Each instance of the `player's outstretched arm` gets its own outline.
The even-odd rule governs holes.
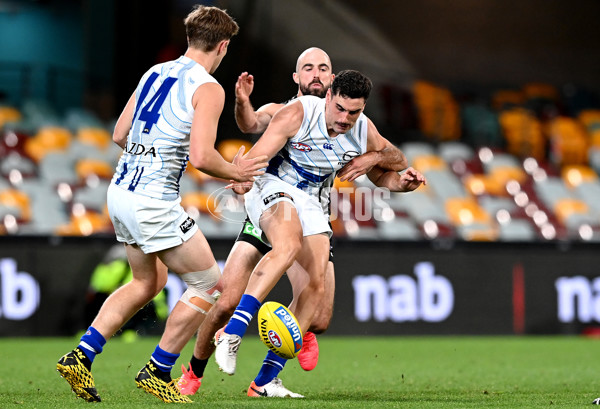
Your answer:
[[[135,104],[135,93],[133,93],[127,103],[117,121],[114,128],[112,140],[119,146],[124,149],[126,148],[127,138],[132,124]]]
[[[418,171],[411,167],[400,173],[393,171],[387,171],[377,166],[367,173],[367,176],[376,186],[386,188],[393,192],[408,192],[416,190],[419,186],[428,184],[426,178]]]
[[[264,105],[255,111],[251,103],[250,98],[254,85],[254,79],[252,75],[245,72],[239,76],[235,86],[235,93],[236,97],[235,106],[235,118],[239,129],[244,133],[261,133],[265,131],[273,116],[283,105],[273,103]]]
[[[302,123],[304,115],[304,109],[300,101],[288,104],[276,112],[269,124],[269,125],[263,134],[250,150],[247,157],[267,156],[267,161],[274,157],[285,145],[289,138],[293,137],[298,131]]]
[[[368,119],[368,130],[367,153],[366,153],[355,158],[343,167],[337,175],[343,181],[347,180],[353,181],[360,176],[368,173],[376,166],[383,169],[397,172],[408,168],[408,162],[402,151],[382,136],[380,135],[372,121]]]
[[[190,140],[190,149],[189,162],[196,168],[212,176],[229,180],[233,180],[241,182],[250,181],[255,177],[264,173],[263,169],[267,164],[265,156],[257,155],[252,158],[243,155],[244,150],[242,146],[233,163],[227,162],[215,148],[215,144],[219,118],[223,110],[225,94],[223,88],[217,83],[207,83],[200,86],[194,94],[193,103],[195,109],[191,127]]]

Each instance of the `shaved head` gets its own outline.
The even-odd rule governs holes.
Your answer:
[[[326,64],[331,70],[332,68],[331,62],[329,57],[327,53],[321,49],[316,47],[312,47],[307,49],[301,53],[297,60],[296,68],[296,72],[299,72],[307,59],[314,59],[321,60],[321,63]]]

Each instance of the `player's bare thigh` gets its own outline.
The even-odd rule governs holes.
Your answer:
[[[152,282],[159,291],[166,284],[167,278],[167,267],[158,259],[157,255],[153,253],[149,254],[145,254],[136,244],[125,244],[125,248],[127,256],[128,262],[131,268],[134,280],[138,280],[147,283],[147,285],[151,285]]]
[[[206,239],[199,229],[190,239],[177,246],[158,252],[157,254],[164,264],[173,272],[179,274],[183,274],[191,272],[203,271],[208,269],[216,263],[214,256]]]
[[[245,292],[261,301],[265,298],[281,277],[286,270],[290,267],[302,245],[302,226],[295,208],[292,204],[286,201],[281,201],[264,211],[260,220],[260,226],[267,237],[272,246],[272,250],[260,261],[254,270]]]
[[[267,237],[272,246],[271,257],[276,253],[283,253],[291,258],[286,266],[286,270],[291,265],[302,245],[303,237],[302,225],[294,205],[287,201],[280,201],[263,212],[260,218],[260,227]]]

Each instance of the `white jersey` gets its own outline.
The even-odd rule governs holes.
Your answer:
[[[355,157],[365,153],[367,148],[367,117],[361,113],[354,127],[344,134],[340,134],[334,137],[328,135],[325,117],[325,99],[314,96],[302,96],[291,102],[300,101],[304,109],[304,118],[299,130],[286,144],[270,162],[266,172],[273,175],[313,196],[320,201],[322,206],[328,205],[324,201],[329,199],[329,194],[336,172]]]
[[[131,128],[127,140],[127,145],[119,162],[112,183],[137,194],[144,195],[163,200],[176,200],[179,196],[179,182],[189,159],[190,132],[194,111],[191,100],[198,87],[206,83],[217,82],[203,67],[188,57],[182,56],[176,60],[156,65],[144,74],[136,90],[135,99],[135,111]]]

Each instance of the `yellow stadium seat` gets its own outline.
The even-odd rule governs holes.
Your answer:
[[[191,207],[196,208],[199,212],[211,215],[215,217],[217,216],[217,204],[214,197],[207,193],[200,191],[195,192],[190,192],[183,195],[182,198],[181,204],[184,209]]]
[[[586,214],[589,210],[588,205],[584,201],[577,199],[567,198],[557,200],[554,206],[554,212],[557,218],[561,223],[566,224],[567,219],[574,214]]]
[[[445,160],[441,157],[436,155],[420,155],[413,158],[412,163],[413,167],[421,172],[426,172],[432,170],[448,170],[448,165]]]
[[[209,180],[216,179],[211,176],[197,169],[190,164],[188,164],[186,168],[185,173],[191,177],[196,183],[201,184]]]
[[[482,227],[474,228],[462,231],[461,235],[464,240],[471,241],[481,241],[492,242],[497,240],[499,236],[499,230],[497,226],[484,226]]]
[[[42,159],[48,152],[48,151],[37,139],[31,138],[26,140],[23,148],[28,157],[32,158],[38,164]]]
[[[47,153],[58,150],[63,151],[67,149],[71,142],[71,134],[66,128],[52,127],[46,127],[40,129],[34,137],[27,139],[24,146],[25,153],[35,161],[39,163]]]
[[[500,184],[504,186],[511,180],[515,180],[520,183],[526,182],[527,177],[526,172],[521,168],[510,166],[498,166],[491,170],[489,175],[491,179],[495,180]]]
[[[104,161],[96,159],[82,159],[77,162],[75,168],[77,174],[80,179],[84,179],[91,175],[95,175],[102,179],[108,179],[112,178],[114,171],[113,167],[108,163]]]
[[[492,96],[492,105],[494,109],[498,111],[511,106],[519,106],[524,104],[526,98],[523,92],[516,90],[497,90]]]
[[[463,183],[466,189],[471,195],[478,196],[486,194],[495,195],[506,195],[507,193],[505,188],[505,184],[500,183],[498,180],[492,178],[488,175],[480,174],[471,174],[464,177]]]
[[[548,126],[548,131],[551,141],[551,148],[555,161],[561,166],[577,164],[587,164],[588,158],[588,150],[590,143],[587,133],[585,129],[580,122],[574,119],[566,117],[560,117],[551,121]]]
[[[59,127],[45,127],[40,129],[34,137],[36,139],[48,150],[65,150],[69,145],[71,141],[72,135],[67,129]]]
[[[580,112],[578,116],[579,121],[590,131],[596,129],[600,129],[600,109],[588,109]]]
[[[19,190],[11,189],[0,191],[0,203],[5,204],[3,205],[14,207],[20,209],[20,218],[25,221],[29,221],[31,218],[31,213],[30,200],[28,195],[24,192]]]
[[[217,150],[223,157],[226,161],[231,162],[235,156],[238,152],[241,146],[244,146],[245,148],[244,154],[248,152],[252,146],[252,143],[248,141],[239,139],[228,139],[221,142],[217,145]]]
[[[57,227],[55,231],[57,235],[64,236],[88,236],[97,233],[105,233],[112,230],[112,225],[110,219],[107,214],[103,214],[92,211],[85,211],[83,214],[71,215],[70,223]]]
[[[534,82],[526,84],[522,87],[524,95],[529,99],[536,98],[540,98],[552,100],[558,100],[559,93],[555,86],[549,84],[543,83]]]
[[[466,226],[474,224],[484,224],[482,225],[490,224],[492,220],[490,216],[477,202],[474,198],[471,197],[467,198],[452,198],[445,201],[445,208],[450,221],[456,226]]]
[[[449,90],[425,81],[416,81],[413,86],[413,93],[415,104],[417,108],[420,129],[427,137],[443,141],[459,139],[461,131],[460,107]]]
[[[596,172],[591,167],[582,165],[570,165],[564,166],[561,170],[561,176],[566,185],[571,188],[574,188],[578,186],[583,183],[593,182],[598,180],[598,176]]]
[[[104,129],[100,128],[82,128],[77,131],[76,140],[87,145],[91,145],[103,150],[107,148],[112,142],[112,137],[109,132]]]
[[[499,115],[499,121],[504,136],[507,142],[507,151],[512,154],[521,157],[531,156],[539,160],[544,160],[546,153],[546,139],[544,136],[541,123],[530,111],[520,108],[514,108],[503,111]]]
[[[600,128],[596,129],[594,129],[589,131],[590,145],[591,146],[596,147],[600,147]]]
[[[13,122],[21,120],[22,116],[21,112],[14,107],[4,106],[0,106],[0,128],[7,122]]]

